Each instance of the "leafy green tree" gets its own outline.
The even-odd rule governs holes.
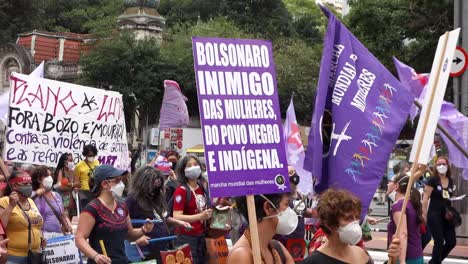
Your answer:
[[[199,23],[193,26],[187,23],[183,24],[178,24],[172,27],[165,36],[162,46],[161,53],[168,66],[166,69],[165,77],[177,81],[180,85],[183,92],[189,99],[187,105],[190,113],[194,115],[198,113],[198,107],[196,85],[193,64],[192,43],[191,36],[239,38],[252,38],[252,35],[244,32],[233,23],[222,17],[219,17],[203,23]]]
[[[380,61],[389,69],[393,71],[394,68],[391,56],[395,56],[406,63],[412,65],[418,72],[429,72],[431,67],[439,36],[452,28],[453,14],[453,2],[445,0],[436,0],[432,1],[420,0],[398,0],[388,1],[361,0],[350,2],[350,12],[345,19],[347,26]]]
[[[276,72],[278,83],[278,91],[280,100],[280,104],[283,115],[289,104],[291,96],[294,94],[294,100],[296,115],[299,123],[308,125],[310,121],[312,108],[311,109],[315,94],[315,88],[317,84],[320,64],[321,50],[321,45],[317,45],[313,46],[300,39],[288,39],[284,38],[275,42],[274,49],[274,55],[276,67]]]
[[[274,40],[273,39],[284,36],[289,37],[294,36],[294,29],[292,23],[291,17],[282,0],[263,0],[259,1],[243,0],[229,1],[231,0],[223,0],[221,15],[234,22],[241,28],[247,32],[253,34],[257,37],[261,37]]]
[[[32,30],[36,28],[41,28],[41,22],[39,14],[40,14],[37,3],[31,0],[2,0],[0,3],[0,42],[15,42],[18,33]]]
[[[83,71],[80,82],[84,84],[96,87],[115,90],[123,94],[127,125],[129,125],[134,113],[138,110],[141,121],[145,122],[154,123],[157,121],[163,93],[163,82],[166,65],[161,55],[159,45],[155,39],[148,39],[136,41],[133,34],[126,32],[111,39],[104,40],[82,59],[81,64]]]
[[[0,2],[0,23],[2,26],[0,29],[0,42],[8,41],[13,42],[16,40],[17,34],[34,30],[39,30],[57,32],[92,33],[97,34],[100,36],[107,35],[117,26],[116,19],[123,11],[123,1],[107,0],[95,1],[97,0],[69,0],[65,1],[61,0],[4,0]]]

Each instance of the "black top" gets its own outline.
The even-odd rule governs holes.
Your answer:
[[[311,255],[301,262],[301,264],[347,264],[347,263],[331,257],[317,250],[311,254]],[[369,257],[369,261],[365,263],[367,264],[374,264],[373,260]]]
[[[430,176],[425,184],[433,188],[430,199],[430,203],[428,211],[431,213],[445,213],[445,206],[451,204],[448,198],[452,197],[455,190],[455,187],[451,178],[449,178],[449,182],[447,188],[443,188],[439,177],[433,176]]]
[[[128,214],[127,208],[124,202],[116,200],[117,206],[113,212],[103,205],[99,199],[94,199],[86,205],[82,212],[88,213],[95,218],[95,224],[89,236],[89,244],[98,253],[102,254],[101,246],[98,241],[103,240],[107,254],[111,259],[113,263],[129,263],[125,253],[124,239],[126,239],[128,232],[127,218]],[[88,259],[88,264],[92,264],[96,263],[92,259]]]
[[[136,200],[133,196],[128,196],[126,199],[126,203],[131,219],[146,219],[146,218],[158,220],[162,220],[167,221],[167,213],[163,215],[163,219],[155,212],[149,212],[142,209],[138,204]],[[151,243],[150,245],[141,247],[143,251],[148,259],[155,259],[159,262],[156,263],[162,263],[160,251],[165,251],[170,249],[170,242],[166,241],[160,241],[162,242]],[[170,236],[170,235],[164,222],[155,223],[154,227],[151,233],[145,235],[152,239]],[[134,225],[134,227],[138,227],[142,226],[141,224],[139,225]]]

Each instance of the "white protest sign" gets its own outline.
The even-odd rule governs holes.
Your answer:
[[[64,237],[60,237],[52,239],[51,238],[51,242],[48,242],[46,248],[42,251],[45,255],[48,263],[71,264],[76,264],[81,263],[80,254],[75,244],[73,235]]]
[[[452,64],[454,53],[458,39],[460,29],[458,28],[440,37],[437,48],[431,71],[428,85],[420,116],[413,146],[410,157],[410,162],[417,162],[426,164],[430,158],[431,148],[433,144],[435,131],[439,117],[446,88]]]
[[[127,169],[129,165],[128,149],[122,95],[116,92],[108,91],[14,73],[10,78],[10,100],[6,136],[6,146],[4,152],[4,159],[16,162],[39,164],[55,167],[62,153],[72,153],[75,164],[80,160],[83,147],[88,144],[94,144],[98,150],[98,160],[103,164],[109,164],[122,169]]]

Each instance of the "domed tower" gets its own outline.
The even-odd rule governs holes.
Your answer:
[[[123,14],[119,16],[117,20],[119,29],[130,29],[134,31],[137,39],[142,39],[150,37],[158,39],[160,43],[162,40],[162,32],[165,26],[165,18],[160,15],[157,10],[161,0],[124,0],[124,4],[126,8]]]

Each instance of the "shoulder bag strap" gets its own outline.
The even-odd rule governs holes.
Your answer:
[[[31,222],[29,217],[26,213],[24,209],[18,204],[17,205],[21,210],[28,223],[28,249],[31,250]],[[31,205],[30,206],[31,208]]]
[[[283,264],[287,263],[286,262],[286,257],[280,244],[277,240],[272,240],[270,243],[270,245],[279,255]]]
[[[83,160],[85,163],[93,173],[93,178],[94,176],[94,170],[86,160]]]
[[[53,213],[60,223],[62,225],[64,225],[64,223],[63,223],[61,218],[59,214],[50,203],[50,202],[44,195],[43,198]],[[52,195],[54,196],[53,192]],[[55,200],[55,197],[54,198]]]

